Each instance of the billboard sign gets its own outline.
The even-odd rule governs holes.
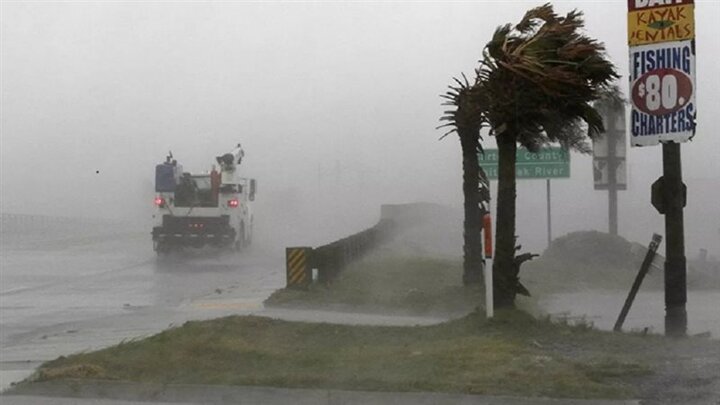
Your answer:
[[[662,141],[685,142],[695,134],[696,105],[695,70],[695,52],[694,41],[681,41],[635,46],[630,48],[630,99],[632,107],[630,116],[631,146],[655,145]]]
[[[694,12],[694,0],[628,0],[628,44],[632,46],[655,43],[694,39],[695,35]]]
[[[695,135],[696,102],[694,0],[628,0],[628,26],[630,98],[632,106],[630,120],[631,146],[655,145],[661,142],[685,142]]]
[[[625,158],[626,156],[626,130],[625,113],[623,109],[622,109],[613,114],[603,117],[604,126],[607,131],[601,136],[592,140],[593,148],[593,157],[597,159],[600,158],[606,158],[609,156],[608,143],[608,137],[611,136],[614,138],[614,145],[615,149],[612,155],[616,157]]]
[[[542,148],[536,153],[531,152],[524,148],[518,147],[516,154],[516,179],[535,179],[566,178],[570,178],[570,156],[568,152],[560,147],[548,147]],[[498,178],[498,163],[499,155],[497,149],[485,149],[483,153],[478,154],[479,163],[489,178],[494,180]]]
[[[609,172],[609,159],[593,159],[593,170],[594,190],[608,190],[610,185]],[[615,162],[615,189],[620,190],[627,190],[627,175],[626,162],[625,158],[618,158],[614,160]]]
[[[610,185],[609,177],[610,175],[609,165],[614,164],[615,185],[617,190],[627,190],[627,184],[625,118],[624,109],[620,109],[612,114],[607,114],[604,118],[606,133],[600,137],[593,140],[593,168],[594,190],[607,190]],[[609,150],[609,143],[613,143],[614,151]],[[609,137],[613,137],[612,142],[609,142]]]

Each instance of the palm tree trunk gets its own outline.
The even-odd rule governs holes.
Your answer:
[[[515,139],[510,133],[496,136],[498,148],[498,182],[497,205],[495,254],[493,266],[493,285],[494,303],[497,308],[514,307],[514,300],[516,295],[517,275],[514,264],[515,250],[516,180],[516,157],[517,145]]]
[[[464,249],[463,284],[468,285],[482,283],[483,279],[483,254],[481,233],[482,229],[482,222],[480,206],[480,198],[478,186],[479,182],[479,163],[477,153],[479,149],[479,141],[477,136],[478,130],[459,131],[463,158],[463,182],[464,204]]]

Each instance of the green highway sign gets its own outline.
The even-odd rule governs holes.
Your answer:
[[[529,152],[526,148],[518,147],[516,154],[516,179],[535,179],[566,178],[570,178],[570,157],[568,152],[560,147],[550,147],[542,148],[536,153]],[[489,179],[498,179],[498,149],[485,149],[483,153],[478,154],[479,163],[486,173]]]

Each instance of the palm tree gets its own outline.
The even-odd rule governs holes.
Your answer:
[[[593,103],[593,107],[604,117],[614,112],[623,111],[626,105],[626,101],[619,87],[615,83],[601,90],[598,99]]]
[[[585,139],[595,137],[604,131],[602,118],[591,104],[618,75],[605,54],[603,44],[579,32],[584,24],[581,12],[574,10],[563,17],[556,14],[549,3],[528,11],[517,26],[505,25],[498,28],[490,42],[486,45],[477,75],[475,91],[481,95],[475,97],[484,117],[490,125],[497,142],[499,154],[495,260],[493,267],[495,305],[499,307],[512,307],[517,293],[524,289],[518,282],[519,263],[515,257],[515,225],[516,191],[515,167],[518,144],[534,152],[549,142],[559,142],[563,147],[587,153],[590,149]],[[582,130],[583,122],[587,125],[587,132]]]
[[[452,133],[457,133],[460,140],[463,159],[464,226],[464,247],[463,284],[467,285],[481,283],[484,265],[481,233],[482,227],[482,220],[480,202],[480,193],[478,188],[480,172],[478,157],[478,152],[482,152],[480,144],[480,131],[486,124],[482,108],[478,99],[481,95],[476,84],[470,84],[464,74],[462,80],[454,79],[456,85],[449,86],[449,91],[440,97],[446,98],[444,105],[454,106],[454,110],[446,111],[441,120],[448,122],[440,127],[451,127],[450,131],[444,134],[441,139]]]

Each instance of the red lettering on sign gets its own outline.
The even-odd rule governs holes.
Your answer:
[[[685,5],[694,4],[694,0],[628,0],[628,11],[646,10],[670,6]]]
[[[661,42],[677,40],[684,40],[690,38],[693,32],[690,24],[685,24],[683,25],[676,25],[660,30],[639,29],[630,33],[630,38],[645,43]]]

